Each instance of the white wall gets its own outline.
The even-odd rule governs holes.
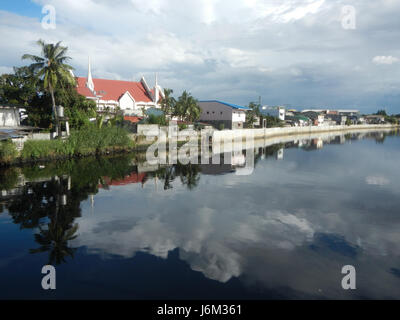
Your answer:
[[[284,121],[285,119],[285,108],[281,107],[266,107],[264,110],[264,106],[262,110],[262,111],[267,114],[273,117],[279,118],[280,120]]]
[[[235,122],[245,122],[246,120],[246,113],[243,111],[233,109],[232,117],[232,121]]]
[[[119,102],[119,106],[121,110],[134,110],[135,108],[135,102],[128,93],[126,93],[120,98]]]
[[[9,127],[19,126],[20,122],[19,109],[15,108],[0,108],[0,127],[3,126],[11,126]]]

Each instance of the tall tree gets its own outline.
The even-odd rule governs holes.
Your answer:
[[[22,55],[22,59],[28,59],[34,62],[29,67],[35,74],[38,79],[43,80],[43,88],[50,93],[52,101],[52,109],[54,118],[56,122],[57,131],[59,138],[61,135],[61,131],[56,110],[56,104],[54,92],[58,86],[68,85],[72,85],[76,82],[71,73],[73,67],[65,63],[72,58],[66,56],[68,48],[61,46],[61,42],[54,44],[47,44],[42,40],[38,40],[37,43],[41,48],[42,52],[42,56],[37,56],[29,54]]]
[[[165,98],[162,99],[161,104],[161,108],[165,115],[168,115],[172,113],[175,107],[176,103],[176,99],[173,97],[172,96],[173,90],[171,89],[165,88],[164,90],[164,94]]]
[[[37,95],[38,83],[31,70],[27,67],[22,67],[20,68],[14,67],[14,74],[4,74],[0,76],[0,103],[23,106],[28,106],[30,100],[34,98]]]
[[[201,111],[199,106],[198,105],[198,101],[189,93],[185,90],[179,98],[176,104],[175,110],[174,114],[186,120],[191,122],[195,121],[200,117]]]
[[[248,106],[251,110],[247,111],[246,116],[246,123],[247,127],[253,128],[254,127],[254,123],[256,119],[256,117],[260,117],[260,105],[253,102],[250,102]]]

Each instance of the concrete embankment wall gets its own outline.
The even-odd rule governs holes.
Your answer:
[[[226,130],[213,132],[213,141],[222,141],[225,139],[230,139],[252,137],[256,139],[261,138],[265,138],[282,136],[297,135],[312,135],[317,133],[334,132],[346,132],[353,131],[374,130],[378,130],[395,128],[399,128],[399,126],[391,125],[354,125],[350,126],[318,126],[296,127],[273,128],[251,129]]]

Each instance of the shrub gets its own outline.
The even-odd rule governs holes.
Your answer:
[[[106,126],[101,128],[92,125],[84,128],[78,131],[73,131],[67,142],[68,146],[72,153],[77,154],[86,154],[95,153],[111,149],[129,148],[133,147],[133,143],[129,137],[127,130],[119,127],[110,127]]]
[[[82,155],[97,154],[105,151],[122,149],[133,147],[133,141],[129,138],[128,133],[125,129],[118,127],[105,127],[99,128],[92,124],[84,127],[79,130],[72,130],[70,137],[66,140],[42,140],[38,141],[28,140],[25,144],[21,154],[22,159],[43,159],[65,157],[69,157],[75,155]]]
[[[224,123],[220,123],[219,126],[219,130],[224,130],[225,128],[225,127]]]
[[[157,124],[163,126],[167,125],[167,121],[165,115],[159,115],[159,116],[152,114],[150,114],[146,120],[145,122],[148,124]]]
[[[10,140],[8,140],[0,142],[0,162],[5,163],[9,163],[15,160],[18,155],[18,152],[14,143]]]
[[[19,171],[18,169],[14,167],[9,167],[11,168],[7,168],[3,171],[2,169],[0,172],[0,190],[8,190],[12,189],[16,187],[18,183]]]
[[[25,142],[24,147],[21,153],[21,158],[25,160],[32,159],[41,159],[54,158],[58,156],[66,154],[66,148],[65,144],[63,140],[29,140]]]

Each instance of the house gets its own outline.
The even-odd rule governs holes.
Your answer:
[[[300,114],[298,114],[290,115],[286,114],[285,121],[293,126],[306,126],[310,125],[310,119]]]
[[[341,115],[350,117],[354,116],[358,116],[360,115],[360,111],[358,110],[344,109],[346,110],[341,109],[343,110],[337,110],[338,114]]]
[[[199,101],[198,104],[201,110],[200,121],[206,123],[210,124],[217,128],[221,128],[222,124],[225,129],[238,129],[243,128],[246,120],[246,112],[250,110],[250,108],[216,100],[210,100],[206,101]]]
[[[20,126],[21,119],[20,112],[20,108],[16,107],[8,106],[0,106],[0,127],[15,127]]]
[[[381,115],[366,115],[364,118],[368,124],[380,124],[385,123],[385,116]]]
[[[145,110],[149,108],[160,108],[159,104],[164,95],[162,88],[158,85],[157,76],[156,77],[155,86],[151,90],[143,76],[140,82],[100,79],[92,78],[90,61],[89,59],[88,74],[87,78],[81,77],[77,77],[77,92],[87,98],[96,102],[98,112],[110,111],[113,112],[118,109],[123,111],[124,115],[143,116],[143,109]]]
[[[337,125],[345,125],[347,120],[347,116],[338,114],[339,113],[333,114],[334,113],[330,113],[326,115],[325,114],[325,118],[333,122]]]
[[[282,121],[285,121],[285,108],[281,106],[262,106],[260,110],[260,113],[265,116],[271,116],[277,118],[278,118]]]
[[[305,110],[301,112],[302,115],[312,120],[312,124],[316,126],[321,126],[324,124],[325,116],[326,115],[322,114],[320,110]]]

